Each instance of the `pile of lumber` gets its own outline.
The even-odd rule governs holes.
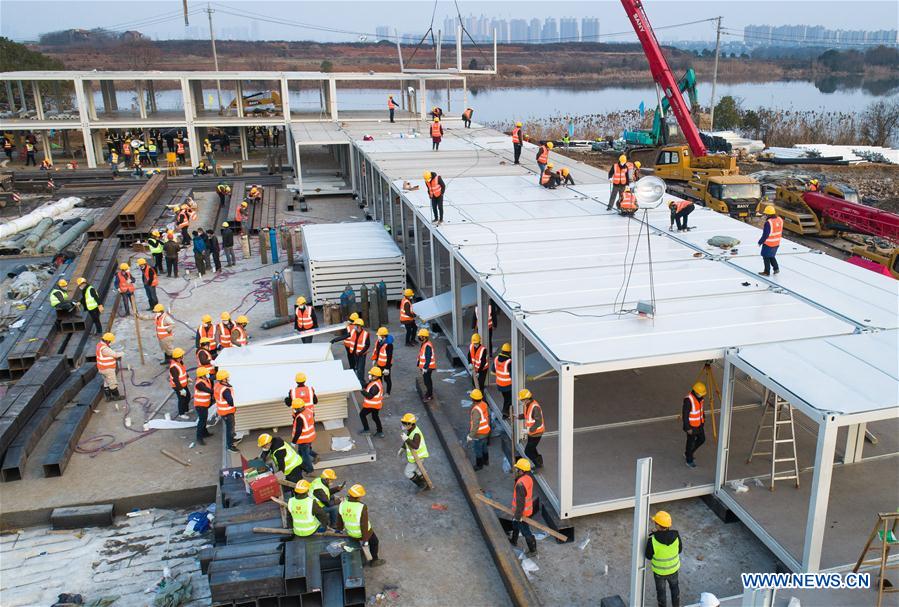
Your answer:
[[[160,198],[167,186],[167,177],[163,174],[159,173],[150,178],[147,182],[122,210],[119,215],[119,224],[124,229],[136,229],[141,223],[155,202]]]

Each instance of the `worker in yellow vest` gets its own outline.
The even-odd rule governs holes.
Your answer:
[[[429,454],[422,431],[417,425],[417,417],[411,413],[406,413],[401,419],[403,430],[401,437],[403,444],[397,455],[405,453],[407,461],[403,474],[422,490],[428,490],[428,485],[416,464],[414,454],[422,461],[428,458]]]
[[[310,493],[319,505],[328,513],[330,526],[335,527],[338,514],[338,505],[340,501],[336,494],[344,489],[346,483],[336,484],[337,475],[333,469],[328,468],[323,470],[320,476],[316,477],[310,484]]]
[[[764,213],[767,218],[763,228],[763,232],[761,237],[758,242],[761,247],[761,254],[764,264],[764,270],[758,273],[763,276],[769,276],[773,267],[773,274],[779,274],[779,266],[776,258],[776,254],[782,238],[783,224],[783,219],[777,216],[775,207],[772,205],[767,205],[764,209]]]
[[[370,554],[371,558],[369,565],[373,567],[383,565],[385,561],[379,558],[379,540],[370,523],[368,507],[360,499],[367,494],[362,484],[354,484],[348,491],[348,498],[341,502],[338,510],[339,516],[336,522],[338,530],[344,530],[349,537],[359,539],[365,553]]]
[[[653,573],[659,607],[666,607],[666,584],[670,590],[672,606],[679,607],[679,588],[678,573],[680,566],[680,555],[683,549],[682,543],[677,531],[672,528],[672,519],[669,513],[660,510],[651,518],[655,525],[654,531],[650,534],[645,547],[645,558],[651,561],[651,568]]]
[[[293,491],[294,495],[288,500],[287,509],[291,516],[292,528],[295,536],[302,537],[308,537],[319,531],[325,531],[327,527],[327,514],[310,494],[310,483],[302,479],[297,482]]]
[[[283,474],[285,480],[295,483],[302,479],[302,458],[291,445],[279,437],[264,433],[257,438],[257,446],[263,450],[258,458],[264,461],[270,459],[274,470]]]

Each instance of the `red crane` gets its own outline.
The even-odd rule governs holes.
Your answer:
[[[804,202],[822,218],[822,224],[828,220],[844,225],[859,233],[872,235],[886,239],[895,244],[899,244],[899,215],[861,204],[852,202],[821,192],[807,192],[802,195]]]
[[[667,99],[694,157],[707,156],[707,150],[701,139],[698,129],[691,119],[690,110],[678,88],[677,81],[663,53],[640,0],[620,0],[639,39],[649,63],[650,70],[655,81]]]

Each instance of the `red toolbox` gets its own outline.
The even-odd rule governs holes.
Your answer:
[[[281,487],[276,476],[269,472],[257,476],[248,482],[255,504],[259,504],[269,501],[271,497],[280,497],[282,493]]]

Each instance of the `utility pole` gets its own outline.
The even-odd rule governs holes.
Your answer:
[[[210,35],[215,71],[219,72],[219,66],[217,56],[212,17],[213,11],[210,4],[208,2],[206,11],[208,16]],[[220,80],[216,80],[217,92],[218,97],[219,113],[223,110],[222,104]],[[242,104],[242,99],[237,101]]]
[[[710,131],[714,131],[714,123],[715,103],[716,89],[718,69],[721,33],[721,19],[720,15],[717,19],[717,29],[715,53],[711,95],[710,114]]]

